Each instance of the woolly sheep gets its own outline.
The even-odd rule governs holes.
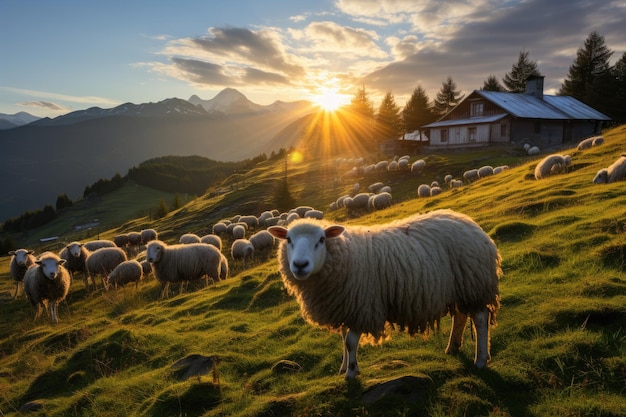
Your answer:
[[[259,221],[257,217],[253,215],[245,215],[240,217],[239,222],[241,223],[245,223],[248,227],[248,229],[255,229],[259,227]]]
[[[221,235],[225,234],[227,230],[227,226],[226,224],[222,222],[217,222],[219,223],[214,224],[212,228],[212,233],[216,235]]]
[[[380,161],[375,164],[375,172],[383,172],[387,171],[388,165],[388,161],[384,160],[382,161]]]
[[[436,181],[432,181],[432,183],[430,185],[431,188],[435,187],[439,187],[440,186],[438,181],[434,180]]]
[[[265,226],[267,227],[275,225],[280,221],[280,218],[278,217],[272,217],[265,220]]]
[[[435,196],[441,194],[442,192],[442,191],[441,187],[437,186],[432,186],[430,190],[430,194],[431,196]]]
[[[90,251],[94,251],[105,247],[117,247],[117,246],[114,241],[108,240],[94,240],[92,241],[88,241],[83,244],[86,249]]]
[[[407,170],[409,166],[409,162],[408,159],[399,159],[398,162],[398,169],[401,170]]]
[[[87,275],[84,278],[85,288],[88,289],[88,277],[90,277],[95,290],[97,287],[95,277],[100,275],[104,284],[105,277],[117,266],[128,259],[126,253],[120,248],[104,247],[93,252],[89,252],[85,262]]]
[[[417,215],[385,225],[347,227],[309,220],[296,221],[288,228],[272,227],[267,230],[281,240],[278,252],[279,269],[288,292],[295,296],[300,305],[303,316],[308,322],[343,333],[344,354],[340,372],[346,374],[346,378],[354,378],[360,373],[357,361],[357,348],[362,335],[371,343],[379,343],[388,336],[386,324],[396,324],[411,334],[426,333],[438,325],[440,318],[449,313],[452,317],[452,327],[446,353],[453,354],[460,349],[467,320],[470,316],[476,331],[476,346],[474,363],[477,368],[485,367],[490,358],[490,324],[495,325],[499,302],[500,255],[492,239],[468,216],[449,210],[437,210],[427,214]]]
[[[179,244],[187,244],[200,243],[200,238],[197,234],[191,233],[186,233],[182,235],[181,235],[179,239]]]
[[[479,177],[478,173],[478,169],[472,169],[464,172],[463,177],[468,183],[470,183],[478,179]]]
[[[242,259],[245,266],[246,259],[252,258],[254,254],[255,249],[251,242],[247,239],[236,239],[231,246],[231,256],[233,260],[237,260]],[[277,227],[276,225],[271,227]]]
[[[387,185],[379,189],[377,193],[382,193],[384,192],[391,193],[391,187]]]
[[[596,184],[605,183],[612,183],[618,181],[624,180],[626,173],[626,154],[622,154],[622,156],[607,168],[602,169],[598,172],[592,182]]]
[[[458,188],[462,187],[463,183],[463,181],[461,180],[452,179],[454,180],[450,181],[450,188]]]
[[[221,238],[217,235],[213,234],[208,234],[201,237],[201,243],[208,244],[215,246],[217,249],[221,251],[222,247],[222,242]]]
[[[595,137],[590,137],[583,140],[578,144],[577,149],[578,150],[583,150],[588,149],[594,146],[598,146],[604,143],[604,138],[601,136],[593,136]]]
[[[494,174],[494,170],[492,166],[483,166],[478,169],[478,174],[479,178],[484,178],[490,176],[491,176]]]
[[[210,278],[215,282],[227,276],[228,268],[228,263],[218,249],[211,245],[201,243],[168,245],[160,240],[149,242],[146,251],[146,260],[152,264],[154,275],[162,286],[161,297],[167,296],[170,282],[183,284],[189,281],[205,278],[207,285]]]
[[[494,168],[494,175],[495,175],[502,173],[504,171],[509,169],[509,167],[508,165],[504,165],[502,166],[498,166]]]
[[[232,230],[232,234],[234,239],[240,239],[244,238],[246,233],[246,229],[241,225],[237,224]]]
[[[88,247],[94,247],[93,244],[86,244],[76,241],[74,241],[67,245],[65,249],[60,252],[59,256],[67,261],[63,266],[71,273],[80,272],[84,274],[83,278],[86,289],[88,287],[86,261],[91,251]]]
[[[313,207],[307,206],[300,206],[296,208],[295,207],[294,211],[297,212],[300,217],[304,217],[304,215],[307,211],[315,209]]]
[[[128,235],[126,234],[119,234],[121,235],[116,235],[113,240],[117,247],[124,248],[128,245]]]
[[[13,299],[17,299],[20,284],[22,283],[26,272],[31,266],[35,265],[36,259],[34,255],[34,250],[22,249],[17,249],[17,250],[8,252],[8,254],[12,256],[10,262],[10,266],[9,268],[11,277],[15,283],[15,292]]]
[[[346,206],[351,210],[365,210],[368,208],[369,198],[371,194],[367,193],[359,193],[353,197],[351,202],[349,206]]]
[[[231,235],[233,234],[233,230],[236,226],[240,226],[243,227],[247,232],[248,227],[246,223],[240,222],[235,222],[228,225],[227,226],[227,235]]]
[[[527,154],[530,156],[534,156],[539,154],[540,152],[540,151],[539,147],[535,146],[533,146],[527,150]]]
[[[447,184],[448,184],[453,180],[453,176],[450,174],[446,174],[448,175],[445,175],[444,179],[444,183]]]
[[[336,204],[338,209],[345,207],[344,200],[347,198],[351,198],[351,196],[349,195],[343,195],[336,200]]]
[[[382,182],[377,182],[368,186],[368,188],[369,192],[373,193],[377,193],[384,185]]]
[[[261,227],[265,227],[267,226],[265,222],[268,219],[274,217],[271,211],[265,211],[261,213],[261,214],[258,218],[258,226]]]
[[[45,252],[38,257],[35,262],[37,264],[27,270],[23,281],[24,291],[35,310],[35,321],[39,318],[46,301],[52,323],[58,323],[58,304],[65,299],[69,291],[71,283],[71,278],[69,272],[63,265],[66,261],[55,254],[51,252]]]
[[[604,142],[604,138],[602,136],[598,136],[594,138],[593,142],[593,146],[598,146],[603,144]]]
[[[262,230],[250,236],[249,240],[254,248],[255,253],[258,253],[270,250],[271,251],[273,249],[275,241],[274,237],[266,230]]]
[[[571,158],[567,155],[552,154],[552,155],[547,156],[539,162],[536,166],[534,171],[534,175],[537,180],[545,178],[548,176],[567,172],[567,168],[571,163]]]
[[[157,240],[158,238],[158,234],[156,230],[152,229],[144,229],[139,233],[141,234],[141,238],[142,244],[146,245],[148,243],[153,240]]]
[[[417,193],[419,198],[420,197],[427,197],[431,195],[431,187],[427,184],[421,184],[418,188]]]
[[[105,287],[108,290],[111,286],[116,289],[129,283],[134,282],[137,289],[138,284],[143,278],[143,267],[141,263],[136,260],[127,260],[116,266],[104,279]]]
[[[285,220],[287,224],[288,224],[294,221],[295,220],[300,218],[299,214],[295,211],[288,214]]]
[[[387,192],[381,192],[381,193],[371,196],[369,204],[370,208],[374,210],[381,210],[392,206],[392,195]]]
[[[306,211],[303,217],[308,218],[314,218],[320,220],[322,219],[324,214],[322,211],[314,209]]]
[[[142,237],[140,232],[129,232],[128,235],[128,244],[131,246],[140,246],[142,242]]]
[[[388,165],[388,171],[393,172],[398,171],[399,167],[398,162],[396,161],[391,161]]]
[[[153,271],[151,263],[146,260],[142,260],[140,263],[142,267],[143,278],[147,278],[151,273],[152,275]]]
[[[421,159],[414,161],[411,166],[411,172],[416,173],[421,173],[425,167],[426,165],[425,161]]]

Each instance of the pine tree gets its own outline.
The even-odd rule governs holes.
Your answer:
[[[568,75],[561,86],[559,94],[571,96],[601,111],[607,112],[607,97],[614,95],[612,89],[613,88],[609,63],[609,60],[613,53],[605,44],[605,39],[597,31],[593,31],[584,42],[584,46],[578,49],[576,58],[569,69]]]
[[[417,86],[402,111],[403,127],[404,125],[405,132],[413,132],[420,129],[420,138],[421,136],[421,126],[425,125],[434,121],[436,118],[433,113],[430,101],[424,89],[420,86]]]
[[[371,119],[374,118],[374,108],[372,103],[369,97],[369,95],[366,91],[365,86],[362,86],[355,94],[355,95],[351,100],[351,108],[354,112]]]
[[[489,76],[484,82],[483,87],[480,89],[484,91],[505,92],[505,88],[502,86],[498,80],[495,75],[489,75]]]
[[[439,117],[443,116],[455,107],[466,95],[461,95],[461,92],[457,90],[457,86],[450,75],[448,76],[446,81],[442,83],[442,87],[436,96],[434,103],[434,113]]]
[[[612,76],[614,87],[614,92],[607,98],[611,111],[609,114],[612,118],[619,122],[626,122],[626,108],[623,103],[626,103],[626,51],[619,60],[615,63],[610,72]]]
[[[382,101],[377,114],[376,117],[377,130],[379,141],[383,141],[389,139],[396,139],[402,132],[402,121],[400,113],[400,109],[397,105],[394,97],[391,91],[388,91],[385,95]]]
[[[522,50],[519,55],[517,63],[512,66],[512,70],[504,76],[502,81],[508,92],[515,93],[525,93],[526,80],[531,76],[541,76],[540,72],[538,71],[536,62],[528,60],[528,56],[529,52]]]

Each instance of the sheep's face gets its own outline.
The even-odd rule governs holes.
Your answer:
[[[20,249],[11,252],[9,253],[15,256],[15,262],[20,266],[26,266],[29,258],[29,255],[33,254],[35,252],[33,250]]]
[[[146,260],[151,263],[154,263],[158,262],[161,258],[164,250],[164,246],[158,243],[154,242],[153,242],[148,245],[148,246],[146,250]]]
[[[603,183],[607,183],[608,181],[608,171],[605,169],[601,169],[596,175],[594,179],[593,178],[593,183],[598,184]]]
[[[36,264],[39,265],[45,277],[53,281],[58,276],[60,272],[60,268],[66,261],[63,259],[45,258],[40,260],[36,261]]]
[[[324,265],[326,258],[326,239],[339,236],[345,229],[341,226],[331,226],[325,229],[310,223],[303,223],[295,225],[289,229],[278,226],[271,227],[267,230],[274,236],[285,241],[289,268],[294,277],[298,280],[306,280],[312,275],[318,273]]]
[[[82,244],[74,242],[75,243],[72,243],[67,246],[68,252],[70,255],[77,258],[81,256],[81,254]]]

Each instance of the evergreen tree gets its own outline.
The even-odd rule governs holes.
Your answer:
[[[379,141],[383,141],[389,139],[397,139],[402,132],[402,121],[400,113],[400,109],[397,105],[394,97],[391,91],[388,91],[385,95],[382,101],[377,114],[376,117],[377,130]]]
[[[605,39],[597,31],[593,31],[584,42],[584,46],[578,49],[576,58],[570,67],[567,77],[561,86],[559,94],[571,96],[605,113],[611,110],[607,104],[607,98],[613,95],[613,83],[609,64],[609,60],[613,53],[605,44]]]
[[[504,76],[502,81],[508,92],[515,93],[524,93],[525,91],[526,81],[529,76],[541,76],[540,72],[538,71],[536,62],[528,60],[528,56],[529,52],[522,50],[519,55],[517,63],[512,66],[512,70]]]
[[[163,200],[160,200],[156,213],[157,218],[162,218],[166,216],[169,212],[169,207],[167,203]]]
[[[351,99],[351,103],[350,107],[354,112],[363,116],[369,119],[374,118],[374,108],[364,85],[355,93],[355,96]]]
[[[282,212],[286,212],[296,207],[296,201],[294,197],[290,194],[288,183],[285,179],[279,182],[279,183],[275,193],[273,201],[274,205],[278,210]]]
[[[451,76],[448,76],[446,81],[442,83],[442,87],[436,96],[434,103],[434,113],[439,117],[443,116],[455,107],[465,96],[461,94]]]
[[[484,82],[483,87],[480,89],[484,91],[505,92],[506,91],[504,87],[502,86],[498,80],[495,75],[489,75],[489,76]]]
[[[619,122],[626,122],[626,108],[623,103],[626,103],[626,51],[619,60],[615,63],[610,72],[612,77],[614,88],[613,94],[606,97],[608,106],[612,109],[609,115]]]
[[[56,204],[55,206],[57,211],[67,207],[71,207],[73,203],[72,203],[71,199],[66,195],[68,194],[62,194],[57,197]]]
[[[402,119],[405,132],[412,132],[419,130],[421,135],[421,126],[425,125],[432,122],[436,119],[433,113],[431,104],[425,90],[421,86],[417,86],[402,111]]]

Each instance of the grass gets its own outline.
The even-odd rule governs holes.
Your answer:
[[[590,182],[597,170],[614,162],[626,140],[626,127],[605,131],[605,145],[583,152],[567,149],[575,161],[571,173],[536,181],[529,176],[538,160],[517,156],[506,148],[427,156],[436,168],[417,177],[387,174],[381,181],[391,184],[395,202],[393,208],[359,216],[341,211],[327,214],[336,221],[371,224],[439,208],[451,208],[471,215],[497,243],[503,258],[502,307],[492,337],[492,362],[486,370],[473,370],[473,340],[467,335],[460,355],[450,357],[444,353],[451,321],[442,318],[441,330],[425,340],[397,332],[381,346],[363,346],[359,348],[360,379],[346,383],[337,373],[341,360],[340,336],[304,323],[296,302],[284,291],[274,257],[258,261],[248,268],[232,264],[233,277],[208,288],[200,286],[165,300],[159,299],[159,286],[154,280],[114,292],[87,294],[78,278],[68,299],[59,309],[60,323],[52,326],[46,317],[34,323],[32,309],[24,299],[7,300],[13,285],[8,275],[8,257],[0,258],[0,405],[1,415],[17,415],[21,406],[32,401],[43,407],[32,415],[85,416],[278,416],[289,415],[312,416],[620,416],[626,414],[626,278],[625,274],[626,182],[596,186]],[[160,220],[137,219],[101,233],[103,237],[148,226],[156,228],[167,241],[185,232],[206,230],[220,218],[262,210],[271,204],[271,182],[283,174],[283,163],[264,162],[225,193],[206,194]],[[316,161],[289,168],[290,182],[297,202],[323,208],[355,183],[352,179],[332,188],[333,168],[327,163]],[[433,198],[415,199],[417,185],[453,172],[458,177],[463,168],[503,162],[513,166],[509,171]],[[416,376],[426,384],[412,393],[366,404],[362,395],[376,384],[405,376]],[[173,364],[190,355],[203,355],[209,365],[197,376],[181,381]],[[281,361],[295,362],[294,371],[279,372]],[[358,179],[364,186],[371,179]]]

